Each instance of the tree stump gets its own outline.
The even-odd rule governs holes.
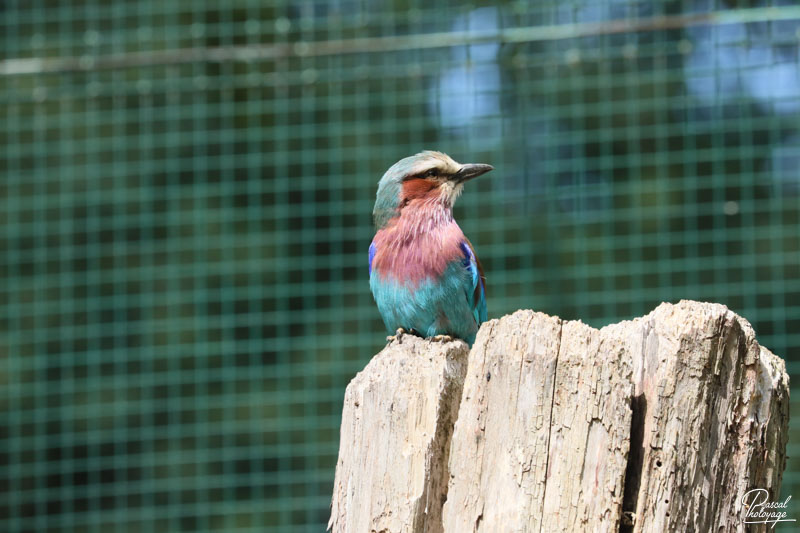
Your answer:
[[[336,532],[460,532],[619,531],[765,531],[768,526],[745,523],[745,494],[754,488],[766,489],[772,501],[776,501],[784,468],[788,426],[788,380],[783,361],[758,344],[748,322],[721,305],[686,301],[662,305],[646,316],[599,329],[526,310],[484,324],[470,353],[461,341],[441,344],[405,336],[402,344],[391,343],[349,384],[345,397],[340,448],[329,528]]]

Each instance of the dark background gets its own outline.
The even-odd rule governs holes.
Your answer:
[[[496,171],[468,185],[455,214],[476,248],[487,273],[490,318],[527,307],[598,326],[647,313],[661,302],[685,298],[721,302],[751,321],[761,343],[785,358],[795,384],[800,374],[800,10],[792,2],[587,0],[534,2],[435,3],[380,0],[271,3],[260,1],[0,1],[0,280],[0,530],[11,532],[321,531],[328,518],[344,387],[384,343],[385,333],[367,286],[367,259],[376,182],[392,162],[423,149],[442,149],[461,162],[492,163]],[[790,459],[782,493],[800,495],[800,461]],[[792,425],[789,455],[800,452],[797,424]],[[790,502],[789,514],[800,519],[800,508]]]

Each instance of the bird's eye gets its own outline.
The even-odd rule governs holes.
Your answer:
[[[433,177],[437,177],[439,173],[438,169],[434,168],[427,171],[426,176]]]

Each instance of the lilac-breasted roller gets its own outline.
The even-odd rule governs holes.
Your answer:
[[[453,203],[462,191],[465,182],[492,170],[493,166],[482,164],[459,164],[443,152],[425,151],[399,161],[389,168],[379,182],[373,217],[377,232],[369,248],[370,287],[384,322],[390,333],[401,330],[426,337],[449,336],[461,338],[471,346],[481,323],[487,320],[484,273],[474,249],[454,219],[452,212]]]

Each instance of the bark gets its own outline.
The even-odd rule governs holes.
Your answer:
[[[744,524],[743,496],[752,488],[768,489],[771,501],[776,501],[785,464],[788,420],[788,380],[783,361],[758,344],[751,325],[722,305],[686,301],[662,305],[645,317],[598,329],[527,310],[484,324],[468,357],[463,342],[441,344],[410,337],[388,346],[351,383],[346,393],[331,522],[334,531],[548,532],[553,531],[762,531],[766,526]]]

